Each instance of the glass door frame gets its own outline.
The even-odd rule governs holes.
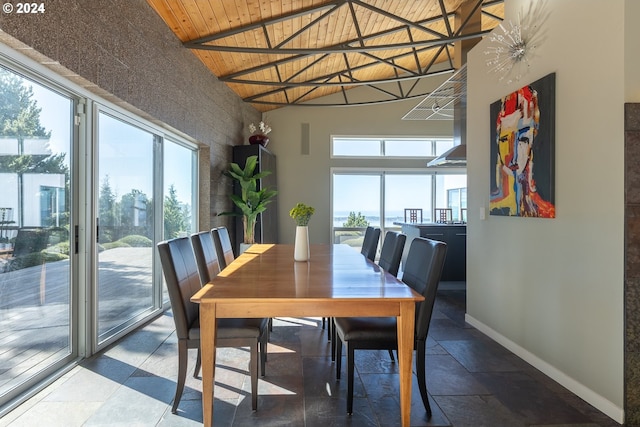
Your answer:
[[[157,253],[155,248],[162,235],[162,219],[158,220],[158,213],[162,214],[162,141],[164,134],[157,129],[109,106],[94,102],[92,110],[92,116],[93,129],[92,134],[94,145],[92,160],[92,215],[88,222],[91,226],[89,234],[91,238],[91,303],[91,331],[92,353],[97,352],[126,335],[141,325],[159,315],[165,308],[162,301],[162,274]],[[98,225],[100,184],[99,179],[99,113],[105,114],[128,125],[136,127],[153,135],[153,154],[152,167],[153,181],[152,185],[154,214],[153,230],[151,279],[152,283],[152,303],[148,310],[142,312],[122,323],[122,328],[101,341],[99,335],[99,313],[98,288],[99,284]]]
[[[79,321],[86,306],[82,304],[84,292],[80,284],[85,260],[82,258],[81,243],[75,251],[75,229],[81,224],[84,213],[82,200],[83,188],[87,175],[83,174],[83,146],[86,127],[80,113],[84,107],[84,97],[78,92],[54,78],[48,78],[51,73],[42,66],[0,46],[0,65],[8,71],[65,98],[70,101],[69,118],[70,139],[67,153],[69,157],[69,229],[69,307],[68,354],[55,361],[29,377],[18,386],[3,396],[0,412],[0,417],[12,410],[26,399],[44,388],[73,367],[75,362],[86,354],[87,344],[82,329],[78,327]]]

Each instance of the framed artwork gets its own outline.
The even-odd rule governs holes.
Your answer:
[[[507,95],[490,106],[491,133],[490,156],[490,181],[490,215],[528,217],[555,218],[555,72],[546,76]]]

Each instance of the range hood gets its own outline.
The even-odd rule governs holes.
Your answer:
[[[427,167],[466,167],[466,84],[467,78],[466,65],[462,65],[456,72],[403,117],[403,120],[453,120],[453,127],[454,147],[427,163]]]
[[[427,163],[427,167],[437,167],[448,166],[465,167],[467,163],[466,158],[466,144],[461,144],[453,147],[434,159]]]

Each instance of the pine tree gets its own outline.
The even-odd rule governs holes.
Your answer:
[[[19,211],[18,216],[19,225],[23,225],[23,197],[22,182],[24,173],[38,173],[65,174],[65,195],[67,207],[69,200],[69,169],[65,161],[65,153],[54,155],[43,154],[35,155],[25,154],[24,144],[26,139],[41,139],[47,142],[51,136],[51,131],[47,131],[40,122],[41,109],[34,98],[32,85],[26,85],[23,78],[7,70],[0,68],[0,136],[4,138],[16,139],[18,144],[17,154],[13,154],[0,156],[0,172],[16,173],[18,178]]]
[[[165,196],[164,207],[164,238],[167,239],[175,238],[188,231],[188,213],[180,205],[180,203],[177,197],[177,191],[172,183],[169,188],[169,194]]]
[[[361,214],[361,211],[356,214],[353,210],[352,212],[350,212],[346,222],[343,223],[343,227],[350,227],[354,228],[361,227],[366,227],[370,225],[369,221],[366,220],[366,217]]]
[[[109,242],[114,239],[109,230],[113,230],[113,227],[117,225],[116,221],[117,217],[116,212],[117,208],[116,203],[116,198],[117,196],[113,191],[111,187],[108,174],[106,175],[101,185],[100,189],[98,205],[99,224],[100,226],[99,230],[100,232],[99,240],[102,242]]]

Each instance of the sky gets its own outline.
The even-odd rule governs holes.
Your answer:
[[[99,187],[103,184],[104,179],[107,174],[112,188],[120,197],[135,188],[150,196],[154,193],[151,170],[153,166],[153,134],[101,112],[98,119]],[[336,215],[351,212],[376,213],[380,211],[380,175],[352,175],[341,174],[334,177],[333,209]],[[69,152],[70,147],[71,101],[64,96],[34,83],[32,87],[38,104],[42,109],[40,118],[43,126],[52,132],[50,142],[52,152]],[[385,199],[387,212],[402,213],[404,208],[430,207],[431,185],[429,176],[418,174],[386,174]],[[165,168],[164,186],[166,194],[171,183],[176,187],[178,199],[183,203],[191,205],[192,167],[192,151],[172,142],[166,140],[164,157],[169,160]],[[440,189],[466,187],[466,175],[438,175],[443,180]],[[356,145],[355,141],[351,144],[343,145],[343,150]],[[379,147],[379,141],[375,140],[373,146]]]
[[[153,135],[145,130],[132,126],[105,114],[99,114],[99,186],[103,184],[104,176],[109,175],[109,180],[113,190],[120,196],[129,192],[133,189],[137,189],[151,196],[153,186],[150,172],[153,165]],[[27,80],[33,88],[34,98],[41,109],[40,120],[45,129],[52,132],[49,143],[52,153],[70,153],[72,113],[72,103],[70,99],[49,89]],[[165,168],[164,185],[167,190],[171,184],[175,185],[180,202],[191,205],[192,177],[190,172],[192,165],[192,151],[169,141],[165,146],[165,157],[171,160],[171,167]],[[70,161],[70,154],[65,159]]]

